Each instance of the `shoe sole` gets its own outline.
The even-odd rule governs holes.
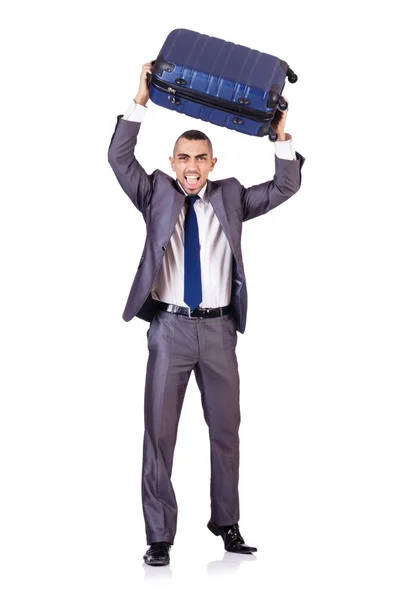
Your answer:
[[[148,562],[145,558],[144,560],[145,564],[149,566],[165,566],[169,565],[170,561],[169,560],[166,562]]]

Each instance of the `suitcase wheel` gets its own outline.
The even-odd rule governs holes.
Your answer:
[[[288,80],[291,83],[296,83],[297,79],[298,81],[298,76],[291,70],[293,69],[288,68],[287,74]]]
[[[278,102],[278,107],[280,111],[286,111],[288,108],[288,103],[281,95]]]
[[[269,127],[268,134],[269,139],[271,142],[275,142],[278,138],[278,136],[277,134],[272,127]]]
[[[176,105],[180,105],[181,104],[181,100],[173,96],[168,96],[168,98],[172,104]]]

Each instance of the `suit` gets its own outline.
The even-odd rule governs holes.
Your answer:
[[[121,186],[136,207],[143,215],[147,229],[147,235],[142,254],[123,314],[123,320],[128,321],[136,316],[150,322],[153,318],[156,311],[156,302],[152,300],[150,292],[155,278],[185,199],[172,177],[159,170],[155,170],[152,175],[147,175],[135,157],[134,152],[141,123],[123,120],[119,114],[115,131],[110,144],[108,154],[109,162]],[[305,159],[297,152],[297,161],[282,160],[275,156],[276,166],[275,180],[246,188],[234,178],[208,182],[207,194],[231,247],[233,253],[232,294],[232,303],[236,318],[237,331],[244,333],[246,325],[247,311],[247,288],[241,246],[242,222],[262,215],[284,202],[299,190],[301,183],[301,170]],[[166,220],[163,215],[170,215]]]
[[[134,152],[141,123],[122,119],[120,114],[108,151],[109,162],[122,188],[143,216],[147,231],[146,240],[123,314],[123,319],[129,322],[135,315],[151,323],[148,332],[148,358],[145,389],[145,427],[142,472],[142,499],[148,544],[160,541],[173,542],[176,531],[177,515],[177,503],[171,481],[173,457],[182,405],[191,372],[194,372],[201,395],[204,417],[209,429],[211,452],[211,521],[220,526],[230,525],[239,521],[238,481],[239,477],[239,441],[238,432],[240,421],[238,366],[236,356],[237,332],[245,333],[247,313],[247,288],[241,246],[242,223],[265,213],[279,205],[296,193],[301,186],[301,169],[305,159],[296,151],[297,161],[276,158],[276,171],[273,180],[246,188],[235,178],[207,182],[206,194],[229,244],[233,255],[231,298],[232,313],[211,318],[191,317],[159,310],[159,303],[150,296],[152,288],[186,198],[173,178],[158,169],[149,176],[136,159]]]

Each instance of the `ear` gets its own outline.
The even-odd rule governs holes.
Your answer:
[[[217,161],[217,158],[212,158],[211,160],[211,164],[210,171],[212,171],[213,170],[215,165]]]
[[[175,161],[173,157],[169,157],[170,162],[172,170],[175,171]]]

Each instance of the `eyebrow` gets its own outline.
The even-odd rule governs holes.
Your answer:
[[[208,156],[208,153],[201,153],[203,154],[196,155],[195,158],[203,157]],[[189,157],[191,156],[185,153],[181,153],[176,156],[181,157]]]

